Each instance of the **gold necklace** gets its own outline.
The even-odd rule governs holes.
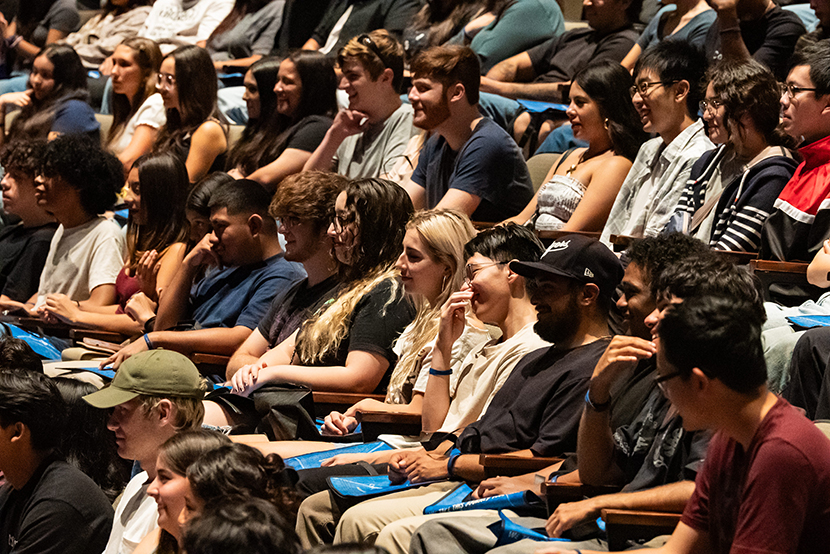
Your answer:
[[[567,169],[565,175],[570,177],[572,172],[577,168],[577,166],[584,162],[604,154],[610,150],[610,148],[597,153],[586,159],[585,160],[584,156],[587,151],[587,149],[579,156],[578,160]]]

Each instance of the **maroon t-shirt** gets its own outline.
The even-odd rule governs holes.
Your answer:
[[[830,547],[830,441],[808,420],[783,399],[779,399],[762,421],[746,452],[739,443],[719,432],[711,441],[703,469],[697,476],[695,493],[687,504],[681,522],[710,536],[714,553],[802,553],[827,552]]]

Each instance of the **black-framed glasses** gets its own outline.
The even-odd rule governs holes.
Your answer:
[[[721,101],[717,99],[704,99],[699,102],[699,108],[701,113],[706,113],[709,109],[714,115],[714,111],[721,107],[723,105]]]
[[[661,81],[649,82],[642,82],[631,87],[630,87],[629,91],[632,98],[638,93],[639,93],[641,97],[646,98],[650,95],[652,89],[658,86],[667,86],[679,82],[676,80],[666,82]]]
[[[386,58],[371,37],[367,34],[362,34],[357,37],[357,42],[368,48],[378,57],[385,68],[391,67],[390,66]]]
[[[485,268],[494,266],[499,265],[504,265],[510,262],[506,261],[501,262],[494,262],[478,264],[467,264],[464,269],[465,275],[465,282],[468,284],[472,282],[476,275],[479,271]]]
[[[793,98],[797,94],[801,92],[806,92],[808,91],[815,92],[818,90],[817,88],[801,87],[795,85],[791,83],[781,83],[782,95],[788,95],[789,98]]]
[[[666,394],[665,383],[668,381],[681,375],[680,371],[676,371],[662,376],[654,376],[654,382],[658,387],[662,393]]]

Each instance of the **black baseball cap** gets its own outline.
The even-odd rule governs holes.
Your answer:
[[[555,240],[550,244],[537,262],[526,262],[514,261],[510,263],[510,269],[516,273],[525,277],[535,277],[546,273],[571,278],[584,283],[594,283],[599,287],[601,294],[611,297],[622,279],[624,271],[619,259],[612,253],[610,249],[596,240],[583,235],[571,234]]]

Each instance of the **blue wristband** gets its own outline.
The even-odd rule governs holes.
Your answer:
[[[148,335],[149,334],[144,334],[143,337],[146,344],[149,350],[153,350],[155,348],[153,344]]]
[[[449,457],[447,464],[448,477],[453,477],[453,471],[454,465],[456,461],[461,455],[460,449],[454,448],[448,453]]]
[[[432,368],[429,369],[429,374],[432,375],[443,376],[447,376],[452,374],[452,370],[439,370]]]

